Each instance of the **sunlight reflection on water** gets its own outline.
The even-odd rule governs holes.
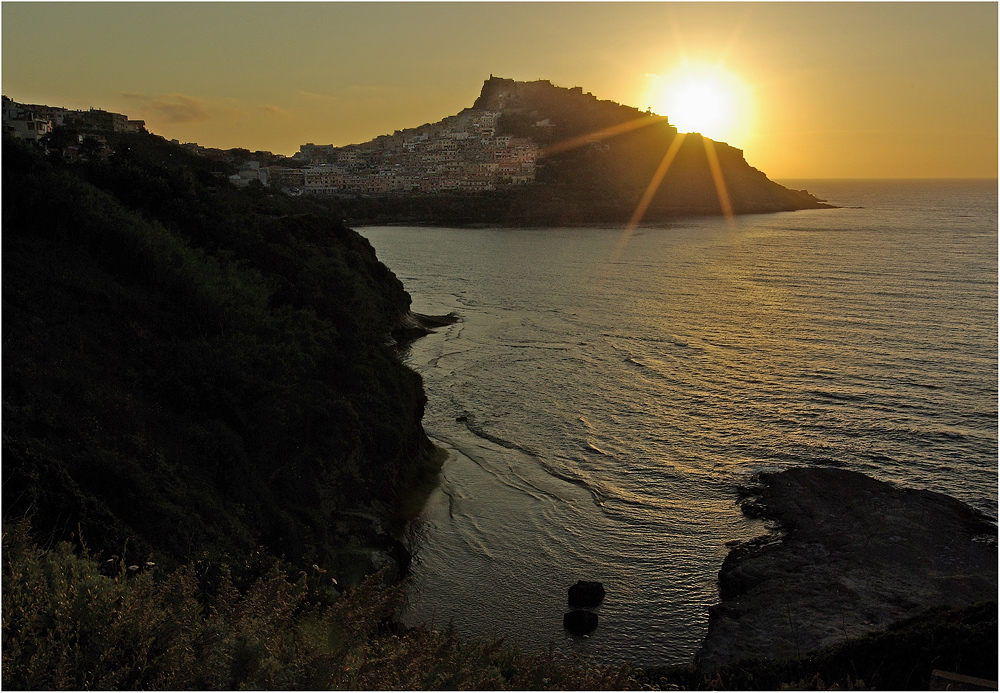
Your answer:
[[[714,219],[683,220],[661,228],[639,227],[612,263],[621,229],[476,230],[383,228],[361,229],[413,296],[415,311],[460,314],[463,321],[415,343],[408,360],[424,377],[429,400],[424,428],[451,452],[439,487],[414,530],[417,546],[409,619],[444,626],[452,619],[460,635],[503,634],[532,649],[554,643],[608,660],[667,665],[688,663],[701,642],[727,541],[759,535],[763,528],[740,517],[734,485],[756,470],[810,464],[838,465],[907,485],[944,491],[997,516],[997,262],[996,185],[821,182],[804,186],[835,203],[864,204],[864,209],[821,210],[737,218],[734,228]],[[588,640],[572,639],[561,629],[567,587],[580,579],[603,580],[608,590],[598,628]]]

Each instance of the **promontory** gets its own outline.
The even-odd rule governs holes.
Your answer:
[[[522,82],[490,76],[472,106],[440,121],[386,135],[366,143],[341,147],[305,144],[295,158],[311,167],[312,174],[290,167],[276,184],[338,197],[346,218],[352,223],[485,224],[519,226],[553,226],[655,222],[683,216],[763,213],[829,207],[809,192],[786,189],[746,162],[742,150],[695,133],[678,133],[668,117],[598,98],[580,87],[562,88],[544,80]]]

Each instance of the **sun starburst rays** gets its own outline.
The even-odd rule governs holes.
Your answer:
[[[675,136],[645,190],[626,226],[612,254],[612,261],[616,260],[621,254],[635,230],[641,222],[648,208],[659,189],[667,172],[673,163],[686,137],[685,133],[680,133]],[[706,154],[706,160],[712,179],[721,212],[730,228],[734,227],[735,221],[730,197],[716,149],[716,142],[703,136],[702,140]]]
[[[564,140],[542,148],[539,155],[543,157],[595,143],[602,140],[641,128],[668,122],[668,118],[663,116],[651,116],[647,115],[600,130]]]
[[[674,162],[688,134],[676,132],[625,226],[612,254],[612,261],[616,260],[624,250],[635,230],[642,221],[649,207],[660,188],[667,173]],[[541,156],[549,156],[592,144],[645,127],[660,124],[669,125],[668,116],[644,116],[614,126],[564,140],[544,147],[540,152]],[[721,211],[731,228],[734,224],[734,215],[728,190],[715,147],[717,143],[706,137],[702,137],[707,163]]]
[[[716,143],[710,139],[703,137],[703,142],[709,167],[722,213],[731,229],[734,224],[734,217],[731,203],[726,184],[716,150]]]
[[[627,223],[623,233],[616,246],[612,256],[613,260],[617,259],[623,250],[635,229],[641,221],[648,207],[659,188],[666,174],[673,162],[685,138],[684,134],[678,134],[673,139],[670,146],[659,164],[630,219]]]

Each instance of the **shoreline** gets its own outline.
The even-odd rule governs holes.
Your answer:
[[[444,315],[428,315],[417,313],[411,310],[407,310],[398,319],[390,335],[398,350],[404,350],[416,340],[433,333],[438,328],[447,326],[460,321],[460,316],[455,313]]]
[[[772,521],[780,531],[732,546],[719,573],[720,602],[709,609],[709,630],[695,660],[708,669],[752,657],[770,659],[795,656],[879,629],[937,606],[961,606],[997,598],[997,527],[987,516],[944,494],[903,488],[843,469],[810,467],[756,475],[757,486],[742,490],[744,515]]]
[[[438,487],[440,472],[448,454],[432,439],[424,434],[428,446],[417,451],[412,460],[412,465],[400,482],[394,502],[387,504],[378,502],[341,511],[331,518],[341,541],[335,551],[334,567],[338,582],[353,589],[367,576],[387,567],[398,581],[408,576],[414,552],[406,527],[419,514],[430,495]],[[387,344],[402,356],[416,340],[433,333],[438,328],[458,322],[460,318],[457,314],[439,315],[426,315],[407,310],[397,320],[393,328],[386,336]]]
[[[628,221],[616,218],[597,221],[573,220],[562,222],[545,221],[537,219],[527,219],[516,221],[506,221],[497,219],[490,221],[464,221],[453,219],[436,218],[432,220],[421,218],[404,218],[382,221],[360,218],[348,219],[344,222],[351,228],[357,231],[370,227],[392,227],[478,229],[498,229],[521,230],[526,229],[551,230],[573,228],[613,228],[617,231],[628,229]],[[639,227],[671,227],[688,220],[727,219],[725,214],[696,209],[686,209],[643,219]],[[789,213],[805,211],[851,208],[833,204],[820,200],[816,205],[786,209],[763,209],[733,212],[734,217]]]

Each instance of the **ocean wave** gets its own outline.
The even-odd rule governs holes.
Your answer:
[[[533,457],[539,457],[538,453],[527,447],[501,437],[495,434],[488,432],[470,418],[468,414],[458,417],[458,421],[464,424],[467,430],[477,437],[495,444],[501,447],[522,452]]]
[[[609,453],[606,452],[590,442],[586,442],[584,450],[590,452],[604,456],[609,456]]]
[[[871,399],[872,393],[867,392],[863,393],[858,393],[836,392],[828,390],[810,390],[809,393],[821,398],[841,401],[856,402],[862,402]]]

